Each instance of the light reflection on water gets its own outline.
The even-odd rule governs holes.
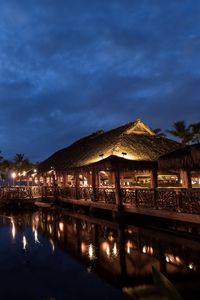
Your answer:
[[[181,288],[188,289],[188,294],[191,292],[187,283],[199,279],[200,269],[199,250],[200,252],[200,242],[194,240],[167,234],[126,224],[119,224],[109,221],[105,221],[85,216],[77,216],[69,212],[49,211],[42,210],[32,214],[28,213],[13,215],[8,218],[3,217],[1,223],[1,228],[6,227],[9,223],[9,229],[6,233],[15,241],[15,249],[12,250],[13,260],[16,258],[16,253],[19,254],[19,244],[18,242],[21,238],[21,249],[25,252],[26,258],[22,257],[24,264],[29,265],[32,271],[37,266],[39,271],[43,272],[42,268],[48,268],[52,264],[52,271],[56,272],[43,275],[43,282],[46,286],[45,280],[50,276],[56,276],[54,284],[58,285],[57,281],[62,281],[63,270],[60,263],[54,262],[55,257],[59,260],[64,260],[68,254],[86,266],[85,270],[90,273],[91,271],[95,272],[111,284],[122,290],[125,287],[132,287],[146,283],[152,283],[152,265],[162,272],[170,279],[174,282],[181,281]],[[55,294],[56,299],[65,299],[63,295],[59,296],[63,287],[61,285],[59,293]],[[120,299],[121,295],[117,295],[114,299]],[[0,231],[0,241],[3,237]],[[61,248],[63,252],[59,252]],[[35,274],[36,278],[39,274]],[[97,300],[96,292],[95,296]]]

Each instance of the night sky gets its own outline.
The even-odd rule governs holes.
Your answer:
[[[200,0],[192,0],[72,0],[0,0],[0,133],[1,141],[0,148],[6,158],[11,158],[17,153],[23,153],[33,161],[41,161],[57,150],[68,145],[78,138],[100,129],[110,129],[139,118],[153,128],[169,129],[174,121],[184,120],[188,123],[200,121]]]

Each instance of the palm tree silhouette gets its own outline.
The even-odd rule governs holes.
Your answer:
[[[170,130],[166,130],[166,132],[174,136],[179,139],[180,142],[184,145],[186,145],[193,141],[193,132],[192,134],[190,126],[186,126],[185,121],[181,120],[174,123],[172,127],[174,129]]]

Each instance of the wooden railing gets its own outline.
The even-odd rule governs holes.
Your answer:
[[[170,188],[144,189],[122,188],[120,191],[121,205],[129,207],[163,210],[196,214],[200,214],[200,189],[198,188],[189,189],[179,188],[180,189]],[[107,204],[116,204],[116,189],[107,187],[105,188],[97,188],[94,190],[90,187],[78,187],[80,188],[70,187],[61,188],[55,187],[46,187],[33,186],[29,187],[0,187],[0,201],[10,202],[19,199],[21,200],[41,198],[46,199],[59,199],[59,198],[90,201],[93,202],[93,201]]]
[[[122,205],[131,207],[146,208],[171,211],[191,213],[200,213],[200,189],[196,188],[192,189],[159,188],[157,189],[134,189],[122,188],[121,193]],[[108,203],[116,204],[116,192],[114,188],[96,188],[93,192],[93,188],[63,188],[59,190],[59,195],[67,199],[73,199],[89,201],[94,201],[103,203],[107,204]]]
[[[34,186],[30,187],[0,187],[0,201],[5,201],[3,200],[9,201],[21,199],[31,199],[40,198],[42,194],[42,188],[37,186]]]

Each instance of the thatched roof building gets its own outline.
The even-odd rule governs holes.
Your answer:
[[[122,126],[105,132],[103,131],[99,131],[81,139],[69,146],[56,152],[40,164],[38,168],[39,172],[45,172],[49,170],[53,167],[55,170],[60,171],[71,170],[77,168],[82,168],[92,164],[96,164],[107,159],[107,164],[110,157],[117,157],[121,158],[120,163],[127,161],[137,162],[137,167],[143,169],[145,161],[147,167],[150,162],[156,164],[159,156],[179,147],[178,143],[167,138],[156,136],[154,132],[140,120],[136,120],[135,122],[131,122]]]
[[[160,157],[158,161],[159,169],[164,170],[178,170],[199,171],[200,169],[200,144],[196,144],[192,145],[189,145],[176,150],[164,155]]]

